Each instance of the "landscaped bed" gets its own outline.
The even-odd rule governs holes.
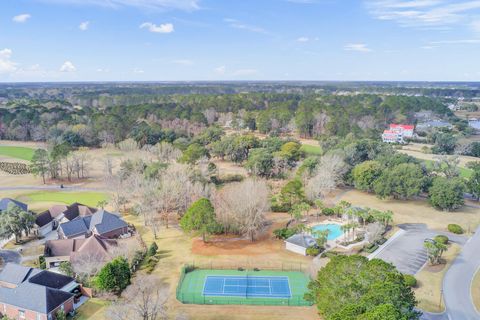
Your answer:
[[[279,271],[261,270],[257,271],[249,270],[209,270],[184,268],[177,289],[177,299],[186,304],[258,305],[299,306],[311,306],[310,302],[304,300],[304,295],[307,291],[307,286],[310,280],[304,273],[295,271]]]

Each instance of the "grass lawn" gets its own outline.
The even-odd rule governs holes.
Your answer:
[[[471,284],[471,293],[473,302],[477,311],[480,311],[480,269],[475,275],[475,276]]]
[[[301,149],[303,151],[308,155],[322,155],[322,149],[320,146],[316,146],[304,144],[302,144]]]
[[[109,302],[95,298],[90,299],[78,309],[78,315],[74,318],[77,320],[101,320],[106,319],[105,314],[105,310]]]
[[[19,159],[31,161],[32,158],[35,150],[31,148],[26,147],[6,146],[0,146],[0,155],[6,156]]]
[[[428,265],[415,276],[418,282],[418,288],[415,289],[415,296],[419,302],[418,307],[423,310],[430,312],[441,312],[445,309],[443,300],[440,307],[440,298],[443,279],[446,272],[455,258],[460,253],[461,247],[456,244],[451,244],[448,249],[444,254],[443,257],[446,261],[446,265],[440,270],[435,270],[436,267],[429,267]]]
[[[96,206],[99,202],[107,199],[107,195],[103,193],[97,192],[71,192],[49,191],[39,191],[35,192],[22,194],[16,197],[17,200],[25,202],[29,204],[33,204],[37,205],[38,202],[60,203],[71,204],[77,202],[90,206]]]
[[[381,200],[374,195],[356,190],[349,190],[339,197],[338,201],[344,200],[349,202],[356,206],[367,207],[383,211],[388,210],[392,210],[394,214],[393,220],[394,224],[409,223],[424,223],[430,228],[438,230],[446,230],[448,224],[459,224],[466,230],[474,230],[480,223],[480,213],[478,209],[465,206],[454,212],[446,212],[438,210],[429,205],[426,200]]]

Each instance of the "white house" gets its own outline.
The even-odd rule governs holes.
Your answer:
[[[311,247],[317,244],[316,243],[315,239],[311,236],[307,234],[297,234],[292,236],[285,240],[285,246],[287,250],[306,256],[307,255],[306,250],[310,247]]]
[[[405,138],[412,138],[414,135],[414,126],[412,125],[394,124],[390,124],[390,126],[388,130],[384,130],[382,137],[383,142],[390,143],[403,143],[405,142]]]

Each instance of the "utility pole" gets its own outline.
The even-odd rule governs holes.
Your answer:
[[[440,311],[442,309],[443,293],[443,288],[442,290],[441,288],[440,293],[439,307]]]

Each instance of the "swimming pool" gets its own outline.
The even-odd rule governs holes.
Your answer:
[[[329,240],[333,240],[336,239],[342,235],[343,235],[343,231],[341,230],[341,226],[338,224],[320,224],[315,226],[314,227],[313,225],[312,230],[316,231],[323,230],[327,230],[329,231],[327,239]]]

